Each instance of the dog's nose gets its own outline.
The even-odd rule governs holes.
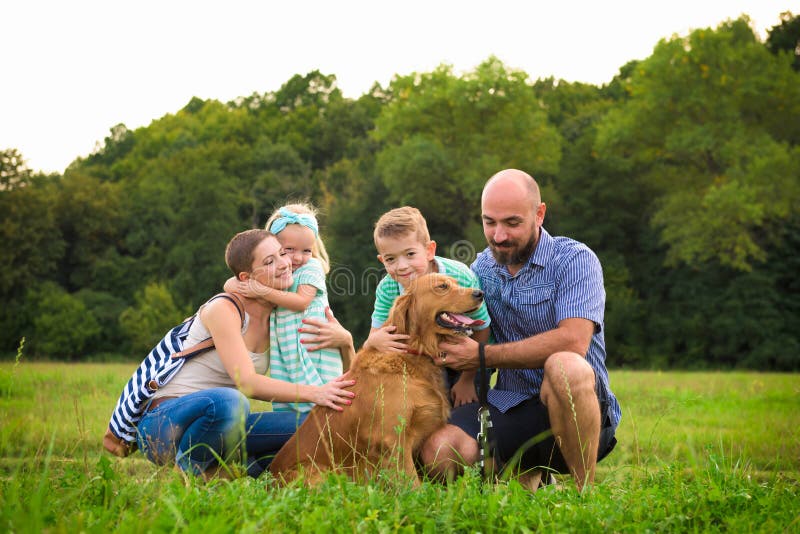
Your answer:
[[[479,290],[474,290],[472,293],[473,298],[477,300],[482,300],[484,295],[483,291]]]

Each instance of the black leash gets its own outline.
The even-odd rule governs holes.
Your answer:
[[[489,382],[486,371],[485,350],[485,344],[480,342],[478,346],[479,368],[479,389],[478,394],[480,406],[478,410],[478,414],[480,429],[477,439],[480,453],[479,466],[481,470],[482,482],[490,481],[494,479],[495,472],[494,449],[494,439],[487,395],[488,392]]]

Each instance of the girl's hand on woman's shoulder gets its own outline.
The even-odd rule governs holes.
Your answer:
[[[234,292],[238,293],[248,298],[269,300],[269,295],[273,290],[260,282],[252,278],[251,278],[246,281],[237,281],[237,282]]]

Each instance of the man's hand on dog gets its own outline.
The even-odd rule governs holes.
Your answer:
[[[479,365],[478,358],[478,342],[468,337],[462,336],[448,336],[445,340],[439,343],[439,353],[435,355],[431,355],[435,364],[441,367],[446,367],[460,371],[476,369]]]

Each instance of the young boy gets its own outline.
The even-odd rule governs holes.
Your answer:
[[[370,334],[364,345],[378,350],[404,352],[409,348],[403,341],[408,339],[408,335],[394,334],[395,326],[386,324],[391,306],[412,280],[427,273],[436,272],[451,276],[463,287],[481,288],[476,275],[463,263],[435,255],[436,243],[430,239],[426,221],[418,209],[408,206],[394,209],[381,216],[375,225],[374,239],[379,261],[386,267],[387,274],[378,284]],[[455,406],[477,401],[474,380],[477,371],[464,371],[451,388],[451,398]],[[481,342],[488,342],[490,318],[484,302],[470,317],[484,321],[483,325],[476,327],[472,337]],[[452,384],[458,373],[448,369],[448,383]]]

